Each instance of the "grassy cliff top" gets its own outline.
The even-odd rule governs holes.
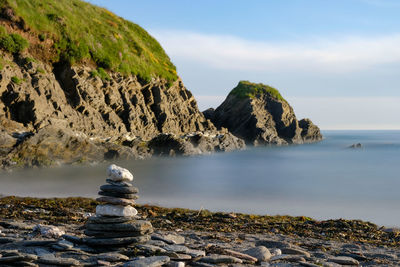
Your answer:
[[[265,85],[261,83],[254,83],[247,81],[240,81],[236,87],[229,94],[234,95],[240,98],[254,98],[262,95],[267,94],[270,96],[279,100],[285,101],[285,99],[281,96],[280,92],[276,89],[267,85]]]
[[[147,80],[153,77],[161,77],[171,81],[177,78],[176,69],[159,43],[142,28],[136,24],[119,17],[107,10],[79,0],[0,0],[2,17],[15,22],[36,35],[44,47],[47,43],[51,43],[52,49],[51,62],[66,61],[72,64],[87,61],[94,62],[98,67],[126,74],[133,74]]]

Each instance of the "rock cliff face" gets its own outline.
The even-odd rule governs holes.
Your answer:
[[[195,99],[179,79],[170,86],[160,79],[155,79],[148,83],[140,83],[135,76],[125,77],[115,74],[108,79],[103,81],[98,77],[92,77],[89,68],[82,67],[58,66],[52,68],[41,63],[30,62],[26,64],[22,61],[15,64],[6,65],[0,72],[0,119],[1,126],[8,128],[11,123],[19,131],[36,131],[49,125],[81,132],[90,137],[105,138],[120,136],[128,133],[134,136],[139,136],[145,139],[150,139],[160,133],[170,133],[179,135],[191,132],[211,130],[215,130],[213,124],[206,120],[198,110]],[[15,82],[15,76],[20,81]]]
[[[299,122],[296,117],[292,107],[282,97],[277,90],[268,86],[261,84],[256,84],[245,81],[241,81],[236,88],[234,88],[223,103],[215,110],[210,109],[205,111],[204,115],[214,123],[218,128],[225,127],[236,136],[243,139],[250,144],[256,145],[275,144],[279,145],[286,144],[296,144],[321,140],[322,136],[318,127],[313,124],[309,119],[304,119]]]
[[[140,82],[135,76],[124,77],[118,74],[112,74],[106,81],[90,74],[91,69],[86,67],[72,67],[68,65],[57,65],[53,66],[38,62],[28,61],[22,56],[15,58],[4,53],[3,57],[7,63],[0,72],[0,125],[3,131],[0,142],[2,155],[7,155],[8,164],[17,163],[24,166],[47,165],[58,163],[70,163],[86,161],[98,161],[111,158],[141,158],[153,155],[182,155],[198,154],[216,151],[226,151],[245,147],[244,143],[229,133],[217,131],[215,126],[198,110],[196,100],[179,79],[171,85],[161,79],[154,79],[147,83]],[[166,134],[183,145],[178,147],[159,141]],[[191,133],[199,138],[188,138]]]

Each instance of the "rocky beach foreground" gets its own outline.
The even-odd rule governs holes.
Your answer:
[[[330,266],[351,265],[374,266],[398,266],[400,254],[399,244],[400,238],[395,230],[380,228],[371,223],[352,220],[336,220],[318,221],[305,217],[273,216],[263,216],[228,213],[214,213],[204,210],[199,211],[148,206],[135,206],[139,214],[136,219],[145,220],[152,224],[154,231],[147,241],[120,246],[92,247],[87,242],[85,222],[89,222],[95,214],[97,205],[104,203],[91,199],[82,198],[48,199],[5,197],[0,199],[0,266],[163,266],[233,266]]]

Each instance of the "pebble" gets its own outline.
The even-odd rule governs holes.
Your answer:
[[[115,205],[120,205],[124,206],[133,205],[135,204],[135,201],[132,199],[117,198],[115,197],[103,196],[96,199],[96,200],[100,202],[103,202]]]
[[[209,255],[199,259],[200,262],[202,262],[214,264],[221,264],[238,263],[243,263],[243,261],[241,259],[234,257],[226,255],[212,254]]]
[[[169,262],[167,265],[167,267],[185,267],[185,263],[183,262]]]
[[[33,232],[37,232],[38,233],[42,236],[44,237],[48,237],[53,238],[51,237],[58,238],[65,234],[65,232],[57,227],[55,226],[44,225],[38,224],[33,228]]]
[[[244,253],[256,258],[259,262],[266,261],[268,261],[271,257],[272,256],[269,250],[264,246],[257,246],[259,247],[252,248],[245,251],[244,252]]]
[[[143,258],[135,260],[128,262],[123,265],[125,267],[158,267],[163,265],[169,262],[170,260],[171,259],[167,256],[153,256],[151,257]]]
[[[344,256],[340,256],[336,257],[333,257],[329,258],[329,261],[332,262],[343,265],[359,265],[359,262],[353,258]]]
[[[75,246],[74,245],[73,243],[66,240],[61,240],[59,241],[58,241],[56,245],[65,249],[71,249]]]
[[[275,261],[282,260],[292,262],[305,262],[305,260],[302,256],[296,255],[287,255],[284,254],[280,255],[271,257],[270,261]]]
[[[136,248],[143,251],[147,252],[151,254],[164,253],[166,252],[166,250],[158,246],[146,244],[138,244],[140,245],[136,245]]]
[[[107,178],[114,181],[131,181],[133,180],[133,176],[127,169],[117,166],[114,163],[107,168]]]
[[[104,204],[106,205],[97,205],[96,210],[96,215],[109,216],[110,216],[131,217],[137,215],[137,210],[134,208],[130,206],[126,206],[114,205]]]

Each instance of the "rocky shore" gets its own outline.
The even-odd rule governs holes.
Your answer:
[[[147,220],[153,225],[154,231],[150,236],[150,240],[139,244],[134,244],[121,247],[95,248],[89,246],[85,243],[84,224],[95,214],[96,206],[102,203],[92,199],[77,198],[57,199],[45,199],[6,197],[0,199],[0,262],[2,266],[153,266],[235,266],[330,266],[351,265],[374,266],[398,266],[400,254],[400,237],[395,229],[382,228],[367,222],[347,220],[336,220],[318,221],[305,217],[273,216],[264,216],[228,213],[214,213],[203,210],[199,211],[148,206],[136,206],[140,219]]]

